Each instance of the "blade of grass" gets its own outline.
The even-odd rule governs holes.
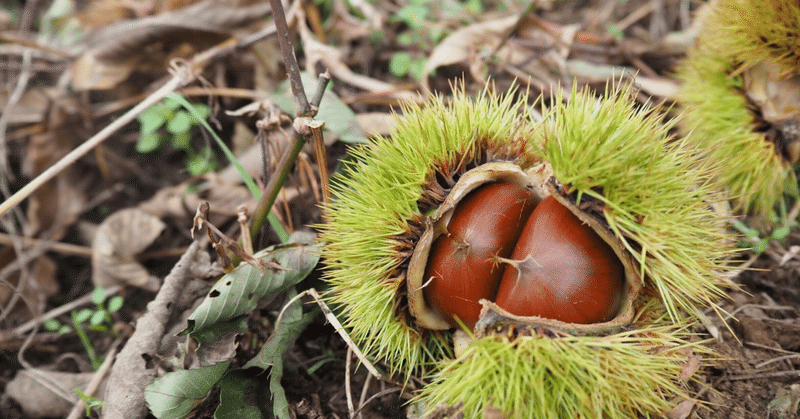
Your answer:
[[[165,96],[174,100],[179,103],[196,118],[203,127],[209,132],[230,162],[235,166],[246,186],[256,200],[260,200],[262,195],[260,190],[254,180],[247,172],[232,152],[199,112],[195,109],[193,105],[189,102],[181,95],[175,92],[171,92]],[[268,213],[268,221],[270,225],[274,230],[283,244],[288,240],[289,235],[272,212]]]

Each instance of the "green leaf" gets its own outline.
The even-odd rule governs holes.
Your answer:
[[[73,313],[73,321],[78,324],[81,324],[87,321],[92,315],[94,311],[90,309],[86,308],[85,308]]]
[[[163,104],[163,109],[171,113],[175,111],[181,107],[182,103],[178,99],[171,95],[166,95],[162,102]],[[185,100],[185,96],[173,92],[175,96],[179,96],[181,99]]]
[[[272,418],[272,414],[261,410],[269,404],[269,394],[264,381],[256,377],[251,377],[242,370],[235,370],[226,375],[219,381],[220,393],[220,403],[214,414],[215,419],[257,419]]]
[[[298,245],[288,245],[257,252],[254,258],[278,263],[283,269],[261,271],[248,263],[242,263],[230,273],[222,277],[212,288],[204,300],[190,316],[187,327],[181,334],[189,333],[193,335],[217,323],[227,321],[254,310],[257,306],[259,300],[265,297],[281,293],[304,279],[316,265],[319,258],[319,247],[315,245],[302,246]]]
[[[89,320],[89,324],[93,326],[97,326],[103,323],[106,317],[107,313],[103,310],[98,310],[93,313]]]
[[[420,29],[424,24],[429,11],[427,7],[419,4],[408,4],[400,10],[398,14],[390,17],[390,21],[400,21],[405,23],[412,29]]]
[[[43,320],[42,325],[45,330],[49,332],[57,332],[62,326],[61,322],[56,319],[48,319],[44,321]]]
[[[165,122],[164,115],[164,106],[160,103],[151,106],[136,117],[140,124],[140,132],[142,135],[156,132]]]
[[[210,114],[210,109],[208,105],[203,104],[199,103],[195,103],[194,106],[195,112],[196,110],[197,115],[199,115],[201,120],[206,120]],[[198,122],[197,120],[197,116],[193,114],[193,122]]]
[[[757,254],[760,254],[766,251],[767,248],[770,240],[769,238],[764,238],[757,243],[753,246],[752,251]]]
[[[137,141],[135,148],[137,152],[143,154],[152,152],[158,149],[161,145],[162,138],[160,134],[156,132],[150,132],[152,133],[142,134]]]
[[[411,59],[410,55],[406,52],[396,52],[391,58],[388,66],[390,73],[397,77],[403,77],[408,74],[411,64]]]
[[[421,80],[424,78],[425,74],[424,75],[425,60],[413,60],[410,64],[410,72],[413,78],[417,80]]]
[[[412,33],[410,32],[403,32],[397,36],[397,43],[403,46],[410,46],[414,44],[414,37]]]
[[[115,312],[119,311],[122,307],[124,303],[124,298],[121,296],[113,296],[108,302],[107,306],[107,310],[110,312]]]
[[[153,415],[160,419],[181,419],[186,417],[192,409],[220,379],[227,369],[231,361],[226,361],[218,364],[191,370],[181,370],[168,373],[157,379],[145,388],[145,398]]]
[[[167,131],[173,134],[184,133],[188,132],[191,128],[192,124],[192,119],[189,113],[184,110],[179,110],[174,113],[172,118],[167,122]]]
[[[315,119],[325,122],[324,130],[336,134],[342,142],[351,144],[360,143],[366,143],[366,136],[358,123],[354,112],[331,90],[327,90],[323,96]],[[293,99],[290,92],[289,82],[284,81],[276,88],[276,93],[268,97],[286,113],[294,116],[296,112]],[[316,92],[317,78],[306,72],[302,72],[301,77],[304,89],[309,97]]]
[[[56,333],[61,334],[65,334],[69,333],[73,330],[71,326],[64,324],[65,325],[61,325],[61,326]]]
[[[273,414],[280,419],[290,419],[288,412],[288,402],[283,388],[280,383],[283,374],[284,356],[293,346],[297,338],[317,314],[317,309],[304,315],[302,311],[302,304],[301,300],[295,300],[284,310],[273,334],[264,345],[257,356],[249,361],[243,368],[257,367],[270,370],[270,382],[269,387],[273,402]],[[292,292],[287,293],[287,298],[291,298],[297,294],[292,288]]]
[[[771,237],[776,240],[781,240],[785,238],[789,235],[790,231],[790,227],[786,226],[782,226],[777,228],[772,232]]]
[[[172,136],[171,140],[171,144],[174,149],[179,150],[183,150],[188,151],[191,145],[191,136],[189,135],[189,131],[182,132],[176,133]]]
[[[756,229],[752,228],[748,228],[748,229],[744,231],[744,236],[747,238],[755,238],[759,237],[759,231]]]
[[[214,171],[218,166],[218,161],[209,148],[204,148],[201,152],[191,155],[187,160],[186,165],[187,169],[192,176],[195,176]]]
[[[93,290],[91,294],[91,299],[94,304],[98,306],[102,304],[105,300],[107,295],[106,296],[106,292],[104,288],[100,286],[96,286]]]

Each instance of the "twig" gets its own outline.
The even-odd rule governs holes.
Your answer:
[[[91,248],[87,246],[83,246],[67,243],[39,239],[21,236],[13,236],[4,233],[0,233],[0,244],[11,245],[15,239],[20,240],[22,244],[29,246],[44,245],[51,251],[65,255],[85,257],[91,257],[92,253]]]
[[[271,176],[269,181],[262,196],[253,212],[250,228],[251,237],[256,238],[263,224],[277,197],[279,191],[284,184],[297,158],[305,143],[304,137],[298,136],[295,140],[290,148],[286,150],[280,160],[276,169],[276,173]]]
[[[778,357],[765,361],[762,362],[754,366],[759,369],[764,367],[765,366],[775,362],[778,362],[786,360],[795,359],[800,359],[800,354],[798,353],[793,353],[795,354],[786,355]]]
[[[10,197],[0,205],[0,216],[17,205],[43,184],[50,180],[66,168],[107,139],[114,133],[133,120],[142,112],[158,102],[167,94],[195,80],[199,71],[212,60],[220,58],[229,54],[242,47],[248,46],[275,33],[275,26],[270,26],[245,39],[238,43],[236,38],[231,38],[195,56],[186,67],[173,74],[172,78],[138,104],[69,153],[30,182]]]
[[[318,121],[314,120],[309,125],[314,141],[315,150],[320,173],[321,184],[323,199],[322,205],[326,208],[330,203],[329,175],[327,167],[327,152],[325,146],[322,130],[325,121]]]
[[[280,0],[270,0],[274,22],[278,36],[278,42],[289,79],[292,92],[294,96],[297,116],[310,116],[311,109],[305,93],[300,75],[300,71],[294,50],[289,39],[290,35],[282,3]]]
[[[360,412],[366,404],[365,400],[372,380],[372,375],[367,375],[365,379],[359,401],[359,406],[355,413],[359,419],[363,419],[363,415]]]
[[[791,370],[787,371],[783,371],[749,374],[739,375],[724,377],[724,380],[729,381],[734,381],[756,379],[768,378],[791,377],[795,376],[800,377],[800,370]]]
[[[396,392],[402,392],[403,389],[400,387],[394,387],[396,388],[391,388],[383,390],[377,393],[372,395],[370,398],[363,402],[355,412],[355,414],[360,414],[361,410],[367,406],[370,402],[382,396]],[[353,419],[353,416],[350,417]]]
[[[348,347],[346,358],[346,363],[345,367],[346,371],[345,382],[345,390],[348,409],[349,414],[352,419],[355,414],[353,399],[351,389],[351,363],[353,354],[352,350]]]
[[[277,197],[279,191],[285,183],[289,173],[306,141],[313,137],[311,126],[315,124],[313,118],[330,76],[327,71],[321,75],[318,89],[314,97],[317,106],[313,107],[309,103],[301,80],[299,67],[294,50],[289,39],[289,31],[281,0],[270,0],[274,22],[283,59],[289,79],[292,92],[295,99],[296,117],[293,124],[295,131],[299,133],[291,147],[285,151],[276,169],[276,175],[271,176],[268,184],[254,211],[250,229],[251,237],[256,238]]]
[[[315,301],[321,309],[327,321],[333,326],[335,330],[342,338],[359,360],[374,377],[379,379],[396,385],[398,384],[387,378],[382,376],[372,364],[364,355],[347,334],[347,333],[332,311],[322,299],[319,294],[313,287],[300,293],[288,301],[284,306],[283,310],[279,314],[275,324],[278,324],[284,312],[288,306],[296,300],[304,296],[309,295],[313,297]]]

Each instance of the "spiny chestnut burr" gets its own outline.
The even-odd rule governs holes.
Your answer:
[[[326,206],[324,225],[319,226],[328,286],[324,300],[336,307],[351,340],[370,358],[385,360],[389,374],[418,377],[423,383],[412,402],[427,412],[444,411],[474,419],[495,411],[512,418],[623,418],[662,415],[689,395],[681,376],[690,355],[708,355],[688,325],[702,314],[703,307],[721,296],[726,259],[733,251],[723,229],[726,222],[707,209],[718,193],[711,166],[704,164],[697,150],[670,136],[672,125],[664,123],[658,110],[636,103],[630,87],[611,86],[601,99],[591,90],[560,92],[543,106],[541,120],[533,121],[526,96],[512,93],[501,97],[487,91],[471,98],[460,85],[452,98],[434,97],[428,104],[407,104],[390,136],[353,149],[353,159],[343,164],[342,176],[332,186],[333,199]],[[613,292],[602,298],[610,311],[591,309],[589,324],[543,318],[544,312],[518,314],[501,293],[505,275],[518,279],[529,261],[544,261],[549,251],[560,248],[558,234],[536,228],[539,217],[525,205],[508,205],[521,219],[485,215],[488,237],[475,240],[470,216],[460,221],[465,206],[486,188],[507,188],[500,184],[515,184],[534,193],[534,206],[544,211],[551,197],[594,231],[613,251],[624,269],[623,293],[618,311],[613,309],[620,294]],[[473,302],[487,294],[478,320],[468,333],[454,332],[453,316],[443,316],[444,304],[435,303],[437,282],[428,280],[446,255],[475,250],[486,242],[512,251],[505,256],[483,249],[475,269],[455,262],[446,269],[456,273],[488,272],[493,279],[502,271],[496,285],[481,284],[474,297],[456,287],[472,280],[454,283],[454,293]],[[522,233],[529,221],[534,225],[531,242],[548,244],[534,251],[522,239],[496,238],[495,232],[505,227]],[[454,354],[459,335],[470,335],[470,340]],[[616,275],[606,275],[613,288],[619,285]],[[474,315],[455,311],[459,320]],[[597,292],[604,286],[588,285],[586,289]]]

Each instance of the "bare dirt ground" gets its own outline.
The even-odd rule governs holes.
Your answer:
[[[42,384],[54,379],[67,388],[85,384],[99,365],[92,364],[122,347],[163,279],[190,243],[189,230],[199,201],[211,202],[213,223],[228,235],[237,232],[236,207],[256,203],[205,129],[171,109],[163,110],[161,123],[139,119],[125,124],[38,189],[23,204],[2,217],[0,243],[0,409],[8,419],[32,415],[66,417],[75,394],[54,395]],[[490,77],[501,91],[516,82],[535,95],[549,95],[556,86],[574,83],[601,88],[612,78],[635,79],[640,101],[672,104],[678,84],[672,75],[695,34],[694,15],[703,2],[692,0],[548,0],[529,2],[484,0],[434,2],[381,0],[363,1],[322,0],[289,2],[290,26],[301,68],[313,74],[329,68],[338,103],[327,116],[326,154],[331,171],[353,142],[390,131],[392,108],[428,89],[448,94],[454,79],[463,77],[468,92],[478,92]],[[185,62],[206,51],[224,48],[225,39],[243,40],[269,26],[270,3],[252,0],[223,0],[207,3],[186,0],[8,1],[0,7],[0,102],[4,111],[0,121],[0,196],[8,196],[171,80]],[[718,364],[702,366],[687,411],[672,411],[669,417],[727,418],[797,418],[800,395],[800,229],[794,227],[785,239],[772,241],[764,253],[741,252],[736,258],[750,267],[732,279],[739,287],[719,307],[736,318],[720,319],[709,309],[707,324],[696,329],[723,358]],[[191,83],[176,90],[210,114],[211,125],[261,185],[289,143],[290,118],[281,115],[282,101],[294,107],[281,82],[287,78],[274,35],[192,68]],[[282,382],[292,415],[298,418],[346,418],[357,408],[362,418],[406,418],[408,397],[420,383],[412,380],[405,389],[370,378],[362,366],[346,374],[350,360],[345,343],[319,315],[295,341]],[[277,201],[276,219],[288,232],[307,231],[321,220],[317,203],[322,199],[315,150],[307,144]],[[238,341],[237,357],[245,361],[257,353],[284,301],[280,298],[255,311]],[[23,389],[30,410],[8,396],[9,385],[21,371],[37,368],[51,378],[35,378]],[[119,311],[111,311],[111,294],[99,306],[89,299],[95,284],[107,286],[125,302]],[[212,417],[220,399],[215,389],[194,410],[192,418]],[[75,315],[88,306],[90,315],[103,311],[96,325],[84,318],[85,335],[75,330]],[[91,245],[99,236],[118,252],[104,260]],[[324,287],[316,271],[301,283],[301,288]],[[143,211],[127,213],[109,226],[108,217],[128,207]],[[279,241],[272,230],[260,239],[262,247]],[[218,277],[209,275],[206,287],[185,294],[202,296]],[[47,326],[36,321],[63,308]],[[79,381],[65,385],[56,371]],[[259,132],[269,146],[261,149]]]

